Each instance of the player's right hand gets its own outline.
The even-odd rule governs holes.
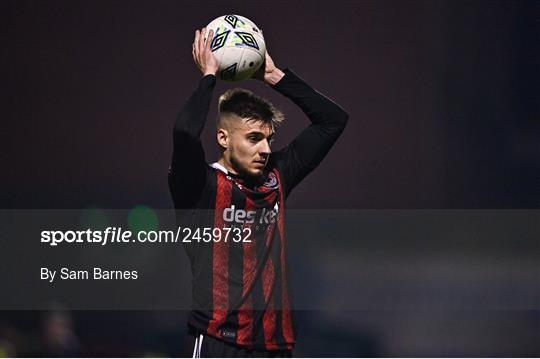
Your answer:
[[[207,35],[205,30],[207,29],[203,28],[200,30],[196,30],[195,35],[194,41],[192,47],[192,53],[194,61],[197,66],[204,76],[211,74],[215,76],[219,68],[219,63],[217,59],[214,55],[210,48],[213,36],[213,32],[211,29]]]

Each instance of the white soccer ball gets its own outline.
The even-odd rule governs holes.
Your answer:
[[[218,60],[220,65],[217,75],[220,79],[227,81],[238,81],[250,78],[260,67],[264,63],[266,49],[264,38],[259,28],[250,20],[242,16],[236,15],[225,15],[217,18],[210,22],[206,28],[206,33],[213,29],[214,34],[211,40],[211,49]]]

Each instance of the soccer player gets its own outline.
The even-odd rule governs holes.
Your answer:
[[[291,70],[279,70],[267,52],[265,63],[255,76],[298,105],[311,122],[287,147],[275,152],[270,151],[276,125],[283,120],[283,114],[269,102],[246,90],[236,89],[226,91],[219,99],[216,139],[222,152],[219,161],[208,165],[199,139],[206,121],[219,65],[210,48],[210,41],[205,41],[205,28],[196,31],[192,53],[195,62],[203,76],[194,92],[187,101],[176,120],[173,136],[174,147],[169,176],[169,185],[176,209],[193,209],[188,216],[193,231],[197,229],[213,238],[211,242],[193,241],[185,244],[193,275],[193,309],[189,315],[185,355],[196,357],[290,357],[296,341],[289,295],[286,261],[285,216],[284,202],[295,186],[320,163],[345,128],[349,116],[341,107],[308,85]],[[207,38],[212,39],[213,34],[210,30]]]

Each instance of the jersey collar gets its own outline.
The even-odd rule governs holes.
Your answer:
[[[210,166],[221,171],[226,174],[228,174],[228,171],[224,166],[217,162],[215,162],[210,165]]]

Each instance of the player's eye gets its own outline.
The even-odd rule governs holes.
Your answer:
[[[255,143],[259,142],[263,137],[261,135],[255,134],[251,134],[247,136],[247,137],[250,142]]]

